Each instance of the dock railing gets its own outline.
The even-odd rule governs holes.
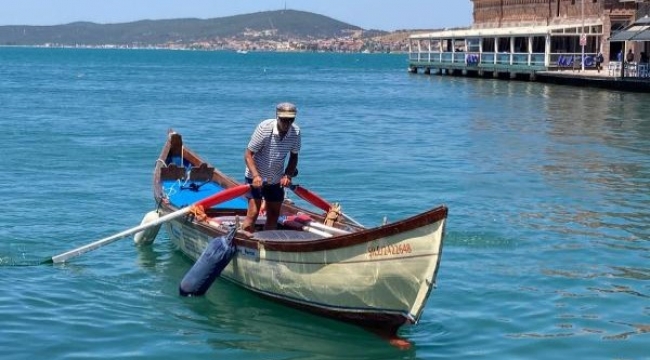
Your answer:
[[[469,66],[476,66],[480,64],[505,65],[536,66],[534,67],[545,66],[545,53],[508,53],[480,52],[413,52],[409,53],[409,62],[427,63],[434,67],[435,65],[456,64],[466,64]]]

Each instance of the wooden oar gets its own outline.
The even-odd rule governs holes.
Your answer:
[[[295,216],[288,216],[286,221],[291,221],[299,223],[303,225],[317,229],[325,232],[330,235],[345,235],[350,234],[350,231],[345,230],[323,224],[312,220],[309,215],[303,214]]]
[[[249,190],[249,185],[240,185],[235,187],[224,190],[188,206],[161,217],[154,221],[140,225],[94,242],[52,257],[43,261],[42,264],[53,263],[59,263],[64,262],[71,258],[99,248],[125,237],[183,216],[190,212],[193,206],[200,206],[206,209],[218,204],[246,194]]]
[[[308,202],[326,212],[328,212],[331,208],[331,204],[318,195],[301,186],[302,185],[290,185],[289,188],[297,195],[304,200]]]
[[[318,195],[307,189],[301,186],[302,185],[290,185],[289,188],[298,196],[304,200],[321,209],[326,212],[327,212],[331,209],[332,205],[328,202]],[[341,212],[341,215],[359,227],[364,227],[361,224],[352,218]]]

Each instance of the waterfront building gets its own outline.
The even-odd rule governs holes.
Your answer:
[[[529,74],[533,79],[536,72],[542,71],[571,69],[575,70],[595,69],[597,53],[602,52],[605,66],[611,63],[624,61],[625,53],[630,50],[635,54],[635,62],[639,61],[642,53],[649,54],[647,41],[609,41],[612,36],[636,20],[648,14],[650,4],[644,0],[471,0],[473,4],[473,22],[470,27],[427,32],[411,35],[409,39],[409,70],[416,73],[420,68],[426,73],[433,71],[486,73],[518,75]]]

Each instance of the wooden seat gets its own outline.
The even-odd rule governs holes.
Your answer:
[[[189,172],[189,180],[200,181],[211,181],[214,173],[214,168],[209,166],[204,163],[200,164],[198,167],[190,168],[189,171],[186,168],[172,163],[162,168],[160,173],[162,180],[172,180],[187,179],[188,173]]]
[[[267,241],[281,241],[285,242],[298,241],[303,241],[323,239],[322,236],[305,231],[293,230],[266,230],[253,233],[253,238],[258,240]]]

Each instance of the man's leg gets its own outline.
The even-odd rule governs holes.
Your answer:
[[[264,230],[273,230],[277,229],[278,218],[279,218],[282,202],[274,202],[266,201],[266,216],[267,216],[265,225]]]
[[[262,199],[256,199],[250,198],[248,201],[248,206],[246,218],[242,225],[242,230],[244,230],[252,233],[255,229],[255,226],[261,205]]]
[[[264,229],[267,230],[273,230],[277,229],[277,224],[281,209],[282,204],[284,199],[284,189],[278,184],[273,184],[265,187],[263,191],[264,196],[266,205],[266,221]]]

